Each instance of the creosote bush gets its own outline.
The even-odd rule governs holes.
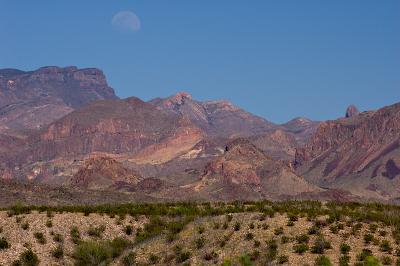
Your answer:
[[[2,250],[10,248],[11,246],[7,240],[6,238],[2,237],[0,237],[0,250]]]

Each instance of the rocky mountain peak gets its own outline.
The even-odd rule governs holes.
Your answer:
[[[359,112],[358,108],[354,105],[350,105],[346,110],[346,112],[345,117],[348,118],[355,116],[359,114]]]

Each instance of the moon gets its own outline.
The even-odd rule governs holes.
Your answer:
[[[111,23],[114,28],[121,31],[128,32],[134,32],[139,31],[141,27],[141,23],[139,18],[134,12],[130,11],[120,11],[113,16]]]

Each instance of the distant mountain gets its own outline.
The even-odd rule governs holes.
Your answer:
[[[228,138],[246,136],[250,136],[263,133],[274,128],[274,124],[262,118],[247,112],[234,105],[230,102],[225,100],[200,102],[192,99],[191,95],[184,93],[179,93],[167,98],[157,98],[149,101],[160,109],[185,116],[196,125],[205,131],[210,137],[226,137]]]
[[[298,149],[296,156],[296,162],[299,174],[303,175],[310,181],[322,186],[343,188],[359,196],[386,199],[395,199],[400,197],[400,102],[375,111],[370,111],[352,115],[347,118],[342,118],[337,120],[322,122],[316,132],[303,148]]]
[[[75,109],[83,106],[93,101],[103,99],[117,99],[113,89],[108,86],[105,76],[100,70],[94,68],[84,69],[79,69],[75,67],[68,67],[64,68],[54,67],[44,67],[34,71],[24,71],[13,69],[0,69],[0,133],[8,132],[18,130],[38,129],[62,117]]]

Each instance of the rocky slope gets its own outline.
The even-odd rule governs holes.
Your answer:
[[[83,106],[93,101],[101,99],[117,99],[112,88],[108,86],[105,76],[100,70],[94,68],[84,69],[79,69],[75,67],[68,67],[64,68],[54,67],[44,67],[34,71],[22,71],[14,69],[0,69],[0,133],[17,130],[38,129],[62,117],[75,109]]]
[[[387,199],[395,199],[400,197],[400,104],[398,103],[378,110],[354,114],[346,118],[321,123],[316,133],[303,148],[299,149],[296,154],[296,163],[298,167],[298,172],[315,183],[324,186],[345,188],[360,196]]]
[[[150,103],[154,104],[158,109],[180,114],[187,118],[207,133],[211,137],[229,137],[249,136],[263,133],[274,128],[274,124],[264,119],[247,112],[239,108],[228,101],[211,101],[201,102],[192,99],[191,95],[184,93],[180,93],[164,99],[159,98],[151,100]]]
[[[241,138],[233,141],[227,144],[223,155],[218,157],[208,164],[205,169],[200,182],[194,184],[192,188],[196,191],[206,190],[213,197],[220,200],[228,200],[237,198],[248,199],[256,199],[263,198],[276,199],[286,196],[291,196],[306,192],[318,192],[322,190],[309,183],[295,173],[291,167],[283,162],[279,161],[273,159],[255,146],[248,140]]]
[[[109,157],[94,157],[86,160],[84,164],[72,178],[68,182],[70,185],[83,188],[92,189],[98,189],[102,190],[107,189],[118,189],[127,188],[131,187],[135,185],[142,179],[138,173],[126,167],[121,163]]]

